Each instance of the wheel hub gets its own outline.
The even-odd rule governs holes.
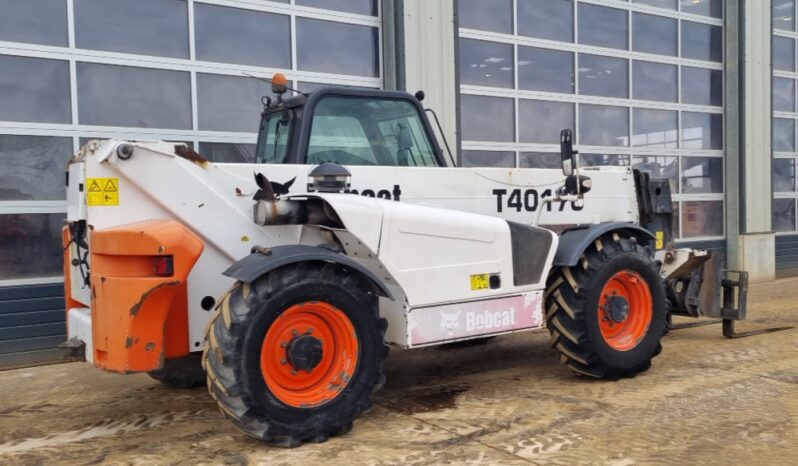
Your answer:
[[[621,323],[626,321],[629,316],[630,305],[628,300],[622,296],[615,295],[608,298],[605,307],[606,316],[614,323]]]
[[[323,357],[323,346],[321,341],[310,335],[305,334],[293,338],[288,344],[286,348],[286,359],[294,369],[303,371],[310,373],[319,365]]]
[[[355,375],[360,356],[359,343],[356,331],[347,314],[329,303],[321,301],[309,301],[296,304],[286,309],[272,322],[263,340],[260,357],[261,373],[268,389],[281,403],[297,408],[310,408],[320,406],[338,397]]]
[[[605,343],[613,349],[619,351],[629,351],[636,347],[646,336],[653,317],[654,306],[651,289],[641,275],[634,271],[628,270],[621,270],[613,275],[605,284],[601,292],[598,309],[599,327]]]

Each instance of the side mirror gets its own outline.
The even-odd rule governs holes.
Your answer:
[[[566,177],[573,175],[576,167],[575,155],[579,152],[573,150],[573,138],[571,129],[566,129],[561,131],[561,137],[560,148],[562,168],[563,172]]]

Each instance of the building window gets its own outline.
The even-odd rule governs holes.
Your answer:
[[[190,74],[186,72],[168,70],[88,63],[77,63],[77,90],[79,106],[79,124],[84,125],[150,128],[191,129],[191,93]]]
[[[297,53],[298,69],[308,71],[376,77],[380,76],[378,28],[367,26],[355,25],[300,17],[297,21]]]
[[[207,4],[197,3],[194,7],[194,27],[196,54],[197,60],[256,66],[290,69],[291,65],[291,45],[290,16]]]
[[[12,0],[0,0],[0,41],[4,41],[57,46],[68,46],[67,19],[67,0],[28,0],[24,1]]]
[[[61,274],[60,228],[67,210],[63,174],[70,156],[88,140],[112,138],[167,141],[188,144],[214,162],[233,163],[253,161],[263,96],[272,94],[268,84],[247,75],[269,78],[278,71],[287,74],[291,87],[309,90],[328,85],[378,89],[383,86],[381,38],[382,18],[379,0],[72,0],[0,0],[0,181],[0,286],[55,282]],[[20,266],[23,257],[38,258]]]
[[[189,40],[188,9],[187,0],[74,0],[75,38],[77,47],[84,49],[189,59]]]
[[[262,110],[260,97],[271,93],[268,84],[245,77],[227,76],[213,74],[197,73],[197,92],[198,122],[200,130],[237,132],[246,133],[256,132],[259,125],[259,115]]]
[[[5,55],[0,55],[0,116],[0,121],[11,121],[41,123],[53,123],[66,124],[71,123],[71,106],[69,65],[68,61]]]
[[[0,201],[66,201],[66,193],[64,183],[64,174],[65,166],[72,154],[73,145],[72,138],[66,137],[15,135],[0,134]]]
[[[796,223],[796,204],[798,197],[796,178],[796,161],[798,161],[798,147],[796,136],[798,129],[798,109],[796,105],[796,81],[798,77],[796,70],[796,41],[798,37],[796,33],[796,2],[792,0],[773,0],[773,42],[773,67],[772,90],[773,97],[772,146],[773,153],[772,168],[773,207],[772,218],[774,231],[783,234],[794,234],[798,231]]]
[[[462,0],[458,1],[461,142],[463,147],[462,166],[507,166],[513,159],[518,167],[559,168],[557,155],[560,129],[574,129],[582,165],[629,165],[670,181],[673,194],[678,239],[718,239],[724,236],[723,208],[724,136],[723,103],[723,4],[722,0],[636,0],[603,4],[585,0],[517,0],[493,1]],[[795,109],[795,82],[781,83],[780,104]],[[794,70],[794,44],[785,44],[783,60]],[[796,144],[794,139],[785,139],[785,144]]]
[[[24,214],[9,213],[0,215],[0,276],[5,280],[36,279],[61,275],[63,268],[61,230],[65,220],[65,214],[61,213],[37,214]]]

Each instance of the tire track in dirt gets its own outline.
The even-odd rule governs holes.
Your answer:
[[[167,426],[171,424],[188,422],[200,417],[217,412],[214,410],[200,410],[196,411],[167,411],[153,415],[136,415],[132,419],[122,420],[106,419],[87,427],[50,434],[45,436],[9,441],[0,444],[0,456],[8,454],[24,452],[43,448],[50,449],[71,443],[83,441],[100,437],[124,436],[133,432]]]

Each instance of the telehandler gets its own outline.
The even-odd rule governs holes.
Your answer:
[[[561,169],[457,168],[439,145],[419,98],[402,92],[332,88],[287,96],[287,80],[278,74],[271,82],[276,99],[265,98],[254,164],[213,164],[185,145],[113,140],[88,142],[67,165],[68,223],[63,230],[69,341],[65,344],[97,368],[122,373],[145,372],[166,383],[187,388],[204,382],[226,416],[243,432],[270,443],[289,447],[342,434],[372,405],[371,395],[386,382],[381,368],[390,348],[417,348],[546,328],[562,362],[576,375],[616,380],[649,370],[672,313],[721,317],[731,321],[744,317],[747,275],[726,276],[719,261],[706,251],[675,248],[671,237],[672,205],[668,183],[626,167],[579,168],[570,130],[561,132]]]

